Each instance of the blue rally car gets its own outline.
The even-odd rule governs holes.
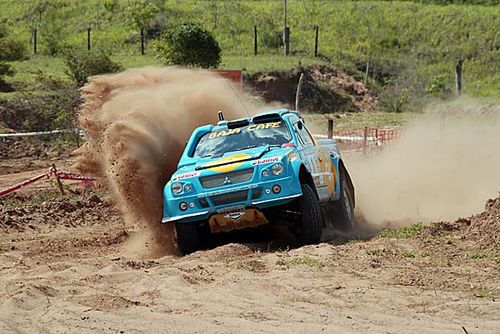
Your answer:
[[[351,230],[355,224],[353,214],[355,204],[353,183],[342,160],[336,144],[332,139],[315,140],[297,111],[283,109],[268,111],[252,117],[231,121],[224,120],[220,112],[218,125],[205,125],[194,130],[178,164],[178,168],[164,188],[164,206],[162,223],[175,223],[176,241],[182,253],[190,253],[199,249],[202,241],[210,234],[255,227],[265,224],[282,224],[288,227],[300,245],[318,243],[327,223],[343,230]]]

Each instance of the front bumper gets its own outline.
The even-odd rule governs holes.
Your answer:
[[[291,176],[286,177],[275,178],[257,183],[226,187],[205,193],[172,198],[165,195],[164,208],[164,216],[161,222],[166,223],[174,222],[178,223],[208,220],[212,215],[225,210],[236,207],[251,208],[256,208],[260,210],[271,207],[286,204],[301,196],[302,192],[299,181]],[[179,207],[182,202],[188,203],[188,208],[182,212]],[[227,203],[221,203],[220,198],[224,197],[229,198],[235,198]],[[281,190],[277,193],[273,192],[273,187],[277,185]]]

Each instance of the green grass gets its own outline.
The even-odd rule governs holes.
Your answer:
[[[423,223],[419,222],[408,227],[403,227],[395,229],[387,229],[380,234],[382,238],[383,237],[391,238],[404,239],[412,237],[416,235],[421,231],[423,227]]]
[[[477,251],[479,252],[475,252],[471,254],[469,255],[471,256],[469,256],[471,260],[483,259],[483,258],[487,257],[487,254],[485,252]]]
[[[326,133],[326,125],[328,119],[334,119],[334,129],[339,130],[360,129],[366,127],[378,128],[403,126],[420,116],[420,113],[398,113],[376,112],[370,112],[368,113],[347,113],[342,115],[322,114],[305,114],[304,117],[308,125],[314,129],[322,130],[323,128]]]
[[[485,289],[482,289],[478,290],[473,293],[474,297],[479,298],[485,298],[489,297],[493,295],[493,292]]]
[[[472,96],[489,96],[500,97],[500,74],[495,69],[500,67],[499,35],[496,27],[500,26],[500,6],[448,5],[444,6],[403,1],[394,2],[372,1],[288,0],[288,21],[291,31],[291,56],[284,58],[280,46],[274,42],[280,36],[282,27],[282,1],[243,1],[149,0],[157,5],[170,27],[186,21],[194,21],[212,32],[222,48],[222,68],[241,68],[249,73],[272,69],[287,69],[302,64],[324,62],[313,58],[314,26],[319,25],[319,54],[334,65],[353,70],[370,58],[375,72],[395,73],[392,84],[422,93],[436,75],[444,75],[446,88],[454,89],[454,66],[459,58],[464,58],[464,92]],[[93,46],[115,53],[125,67],[152,65],[161,63],[152,56],[151,43],[147,45],[147,57],[140,57],[138,42],[129,42],[139,34],[127,20],[128,1],[101,1],[51,0],[41,15],[32,13],[39,0],[1,0],[0,20],[6,21],[12,35],[29,44],[31,26],[39,25],[39,52],[46,55],[48,34],[54,26],[59,30],[61,42],[72,47],[85,48],[87,26],[92,25]],[[258,27],[259,56],[253,57],[253,25]],[[35,67],[43,69],[43,61],[34,60]],[[51,62],[48,69],[56,68]]]
[[[403,256],[407,258],[415,258],[415,256],[416,256],[414,252],[410,250],[407,250],[403,252]]]
[[[282,266],[288,268],[292,266],[299,266],[318,267],[322,267],[325,265],[320,261],[322,260],[312,258],[308,256],[300,256],[290,259],[280,258],[280,259],[276,261],[276,265]]]

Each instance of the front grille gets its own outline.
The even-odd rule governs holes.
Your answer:
[[[217,195],[211,197],[215,205],[222,205],[234,203],[244,201],[246,201],[248,194],[248,190],[243,190],[245,191],[239,191],[225,194]]]
[[[203,187],[207,189],[218,187],[226,185],[232,185],[250,181],[253,175],[253,168],[246,169],[232,172],[223,173],[209,176],[200,177],[200,181]]]

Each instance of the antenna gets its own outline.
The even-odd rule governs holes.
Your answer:
[[[224,80],[225,84],[229,86],[238,99],[240,103],[245,111],[247,113],[248,117],[251,117],[249,112],[242,100],[240,96],[232,84],[228,80],[224,78]]]
[[[295,110],[298,111],[299,111],[299,101],[303,79],[304,74],[302,72],[301,74],[298,83],[296,92],[295,105]]]
[[[218,119],[219,121],[223,121],[224,120],[224,116],[223,111],[218,111]]]

